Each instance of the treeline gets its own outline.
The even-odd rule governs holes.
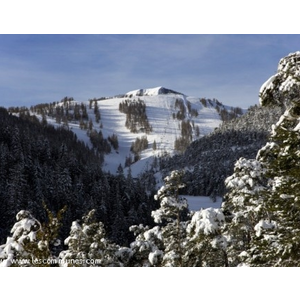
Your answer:
[[[120,244],[129,243],[133,235],[127,231],[128,225],[143,222],[147,223],[151,222],[150,213],[154,205],[151,196],[152,191],[141,180],[132,178],[130,174],[126,177],[120,168],[117,177],[102,171],[103,156],[98,152],[87,147],[83,142],[79,141],[74,133],[61,127],[56,128],[52,126],[43,124],[35,116],[23,115],[19,117],[12,116],[6,109],[0,108],[0,240],[2,244],[14,222],[15,214],[21,210],[29,210],[43,222],[47,219],[43,203],[55,214],[65,206],[67,207],[59,234],[61,238],[65,237],[69,230],[72,221],[78,219],[90,209],[96,209],[96,216],[98,220],[103,222],[109,237]],[[112,143],[116,145],[116,140]]]
[[[210,100],[212,99],[209,99],[201,98],[200,101],[204,107],[207,107],[209,105],[215,108],[219,114],[221,118],[222,121],[225,122],[232,120],[243,115],[243,110],[239,107],[231,107],[229,111],[221,102],[216,99]]]
[[[87,110],[87,106],[83,103],[79,103],[75,102],[73,97],[65,97],[59,102],[55,102],[43,104],[34,105],[29,108],[22,109],[16,108],[9,108],[9,112],[19,113],[17,112],[23,113],[27,111],[33,113],[44,116],[47,116],[55,119],[56,123],[60,124],[62,123],[66,125],[71,121],[75,121],[77,122],[84,121],[88,122],[89,118]]]
[[[86,131],[88,136],[95,151],[96,151],[101,155],[110,154],[112,146],[116,151],[118,148],[118,138],[116,134],[105,138],[101,130],[103,126],[101,122],[101,114],[98,102],[107,98],[93,99],[89,100],[89,107],[84,103],[78,103],[74,101],[73,97],[64,97],[60,102],[56,102],[31,106],[30,109],[25,107],[12,107],[7,110],[11,113],[17,114],[21,117],[30,119],[32,114],[41,115],[42,123],[43,125],[47,125],[47,117],[54,119],[56,123],[61,125],[68,130],[70,122],[79,124],[79,128]],[[97,129],[95,125],[99,124],[99,129]]]

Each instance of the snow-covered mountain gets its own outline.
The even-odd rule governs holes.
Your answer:
[[[115,97],[94,99],[79,103],[71,98],[66,98],[52,107],[43,112],[44,118],[55,126],[66,126],[76,134],[78,138],[92,147],[91,132],[101,133],[102,137],[111,141],[111,137],[117,137],[117,147],[111,147],[110,153],[105,153],[104,169],[115,174],[120,164],[123,168],[131,164],[132,175],[136,176],[150,167],[156,157],[167,155],[172,155],[177,151],[182,151],[193,141],[212,132],[225,119],[241,115],[245,111],[224,105],[217,100],[213,100],[188,96],[163,87],[146,89],[138,89]],[[131,151],[134,143],[145,142],[138,152]],[[40,110],[33,108],[32,112],[42,118]],[[58,121],[57,114],[63,114]],[[75,109],[80,117],[75,116]]]

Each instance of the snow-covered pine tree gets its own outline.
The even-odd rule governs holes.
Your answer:
[[[229,266],[236,266],[244,260],[239,255],[248,249],[254,233],[254,227],[260,218],[260,213],[261,207],[265,199],[263,195],[266,190],[266,177],[264,176],[266,171],[261,162],[255,159],[250,159],[240,158],[235,165],[233,174],[225,180],[225,184],[228,190],[222,205],[222,209],[225,216],[225,223],[222,229],[222,234],[225,242],[227,257],[227,262]]]
[[[162,264],[164,266],[183,266],[182,257],[184,253],[184,242],[186,234],[186,223],[184,222],[187,218],[188,208],[187,200],[179,195],[179,189],[184,187],[183,180],[183,176],[184,172],[176,170],[171,172],[171,174],[165,178],[165,185],[161,187],[155,196],[155,200],[160,201],[160,208],[152,212],[152,216],[156,224],[161,224],[162,239],[164,244],[164,256]]]
[[[266,176],[268,179],[268,189],[262,194],[264,201],[262,206],[263,218],[261,218],[254,228],[255,234],[251,241],[247,261],[251,266],[300,266],[300,121],[300,96],[299,99],[290,101],[291,107],[284,114],[273,128],[272,134],[269,143],[259,151],[257,158],[267,167]]]
[[[60,244],[60,240],[58,239],[58,235],[61,224],[62,217],[66,209],[66,207],[60,210],[56,217],[44,204],[44,208],[48,215],[48,223],[42,224],[36,219],[32,215],[29,211],[23,210],[18,213],[16,217],[17,221],[11,230],[12,236],[7,238],[6,244],[0,246],[0,257],[2,260],[1,266],[29,266],[42,267],[57,266],[56,251]]]
[[[286,107],[289,105],[289,101],[295,98],[299,98],[300,74],[300,51],[294,52],[296,53],[291,53],[287,56],[283,58],[279,61],[277,72],[276,74],[272,76],[261,86],[259,95],[260,97],[260,104],[263,106],[281,106]]]
[[[125,257],[126,261],[124,265],[132,267],[158,267],[162,266],[162,263],[164,252],[163,253],[164,245],[162,239],[162,234],[160,226],[156,226],[151,229],[147,226],[141,225],[134,225],[129,228],[131,232],[133,232],[135,236],[135,240],[130,244],[130,248],[120,248],[118,252],[118,256],[120,256],[123,263]]]
[[[29,244],[37,241],[37,231],[41,230],[41,226],[40,222],[33,217],[30,212],[23,210],[16,215],[16,222],[11,230],[12,236],[7,238],[6,243],[0,246],[0,258],[2,261],[0,265],[4,267],[17,266],[32,266],[32,255],[25,250],[25,246]]]
[[[183,266],[192,267],[215,267],[228,266],[227,255],[225,250],[226,248],[226,243],[224,243],[224,239],[221,235],[221,231],[224,221],[224,216],[221,209],[209,208],[205,209],[202,209],[193,213],[191,218],[186,228],[186,240],[184,244]]]
[[[82,224],[78,221],[74,221],[71,227],[70,236],[66,238],[65,243],[68,247],[68,249],[63,251],[59,254],[60,262],[60,266],[64,266],[68,267],[72,266],[77,267],[96,267],[121,266],[116,253],[119,247],[106,239],[104,225],[100,222],[96,222],[94,218],[95,210],[92,210],[82,218]]]
[[[256,160],[247,160],[241,159],[237,162],[234,174],[225,181],[229,189],[223,208],[225,213],[228,217],[223,234],[227,238],[228,246],[227,251],[229,256],[233,257],[232,263],[236,264],[242,261],[251,266],[299,266],[300,256],[299,246],[300,242],[300,206],[299,202],[300,172],[300,84],[300,74],[299,70],[300,52],[295,52],[280,60],[277,74],[273,76],[264,83],[260,91],[260,101],[263,106],[278,105],[286,107],[286,111],[272,129],[270,140],[257,154]]]

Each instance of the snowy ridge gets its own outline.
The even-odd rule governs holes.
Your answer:
[[[155,96],[163,94],[182,94],[161,86],[159,87],[152,88],[146,89],[140,89],[128,92],[127,94],[126,92],[126,96]]]

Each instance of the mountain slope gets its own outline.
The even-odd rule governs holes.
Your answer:
[[[112,173],[116,173],[119,166],[125,167],[131,165],[132,173],[135,177],[153,163],[155,157],[159,157],[167,155],[171,156],[175,153],[183,152],[190,143],[210,133],[225,120],[244,114],[241,109],[225,106],[217,100],[202,99],[185,95],[163,87],[157,87],[148,89],[140,89],[110,98],[93,99],[80,103],[71,98],[65,98],[60,102],[32,107],[30,113],[36,114],[39,118],[56,126],[66,126],[77,135],[78,139],[83,141],[92,148],[103,149],[104,160],[103,169]],[[112,137],[117,141],[117,147],[112,147]]]
[[[197,98],[192,98],[177,94],[156,94],[152,92],[149,96],[132,96],[130,100],[141,99],[146,105],[146,112],[149,122],[152,127],[152,131],[146,135],[149,145],[149,147],[141,153],[141,160],[131,166],[135,174],[145,165],[145,160],[147,161],[155,155],[159,156],[167,152],[172,155],[175,151],[174,146],[175,141],[182,135],[180,125],[183,122],[175,117],[180,110],[175,105],[177,99],[181,100],[184,106],[184,116],[183,120],[190,121],[191,126],[194,121],[194,127],[199,126],[201,136],[208,134],[221,124],[220,116],[214,106],[210,105],[204,107]],[[103,126],[103,134],[107,137],[113,133],[118,134],[119,146],[119,151],[106,155],[105,159],[106,163],[104,167],[113,172],[116,170],[119,164],[124,164],[125,158],[131,155],[130,149],[131,145],[137,137],[141,138],[146,134],[142,131],[135,133],[130,132],[125,126],[126,116],[118,111],[118,106],[125,99],[121,98],[103,100],[99,105],[101,113],[101,118]],[[199,115],[194,118],[189,111],[187,103],[190,103],[191,109],[195,109]],[[196,140],[196,128],[192,132],[192,140]],[[153,150],[154,141],[156,144],[156,150]]]

